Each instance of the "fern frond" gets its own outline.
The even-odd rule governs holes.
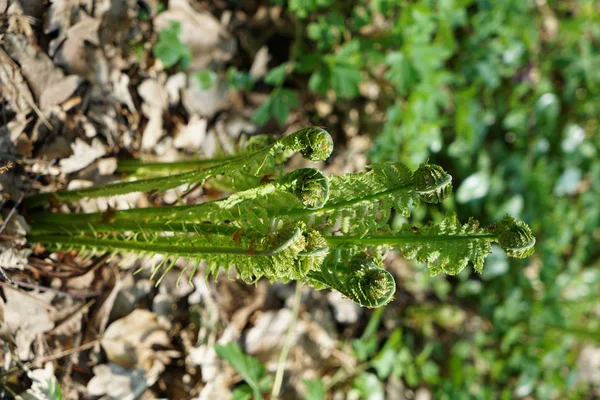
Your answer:
[[[420,200],[428,202],[437,202],[446,197],[451,191],[451,177],[440,167],[436,165],[422,164],[414,174],[403,163],[380,163],[371,165],[368,172],[329,177],[330,185],[330,194],[328,202],[321,208],[315,211],[303,210],[293,210],[288,215],[293,217],[298,216],[312,217],[314,226],[322,227],[329,233],[339,223],[339,230],[345,234],[352,234],[361,233],[365,235],[387,229],[389,225],[392,209],[404,216],[409,216],[411,208],[418,206]]]
[[[87,230],[91,223],[97,229],[104,231],[117,231],[132,230],[132,225],[137,224],[139,229],[162,230],[166,231],[171,230],[166,224],[170,224],[177,231],[182,231],[181,227],[195,223],[187,229],[190,229],[198,223],[207,222],[222,223],[222,221],[239,221],[238,227],[248,227],[253,231],[253,224],[264,226],[263,220],[278,215],[285,215],[289,210],[300,209],[314,210],[322,207],[327,201],[329,194],[329,182],[319,170],[304,168],[285,175],[275,182],[245,191],[234,193],[225,199],[196,205],[155,208],[132,209],[105,213],[73,214],[66,215],[45,212],[33,214],[36,227],[47,233],[67,228],[71,230]]]
[[[325,130],[315,127],[305,128],[278,140],[274,143],[256,152],[241,156],[211,167],[170,176],[153,178],[136,181],[122,182],[76,190],[37,194],[25,199],[25,203],[30,207],[39,207],[52,200],[57,201],[76,201],[83,198],[109,196],[138,192],[156,190],[160,191],[186,184],[200,184],[212,177],[243,172],[257,177],[266,165],[283,152],[288,151],[300,152],[304,157],[312,161],[322,161],[330,155],[333,149],[333,143],[331,137]]]
[[[116,173],[123,173],[142,178],[170,175],[175,172],[183,172],[196,169],[205,168],[231,161],[236,158],[256,152],[274,143],[278,139],[272,135],[259,134],[251,136],[244,142],[240,143],[237,150],[234,154],[220,155],[211,158],[201,159],[197,159],[193,158],[170,162],[148,161],[133,159],[119,160]],[[281,164],[291,156],[294,152],[283,152],[280,158],[275,159],[275,164]]]
[[[75,249],[93,254],[122,252],[130,252],[142,255],[159,253],[174,259],[182,257],[192,261],[197,265],[204,260],[206,264],[205,275],[217,275],[220,269],[234,266],[240,278],[247,282],[253,282],[263,277],[273,281],[303,280],[310,271],[319,269],[328,252],[327,243],[318,232],[306,229],[306,225],[300,224],[294,227],[282,228],[268,235],[257,235],[249,233],[240,236],[219,234],[197,231],[193,234],[185,233],[174,233],[167,235],[155,232],[146,232],[129,235],[124,233],[118,234],[101,234],[94,236],[88,234],[68,235],[32,233],[29,240],[39,242],[54,250]],[[161,268],[155,268],[155,273]]]
[[[498,242],[508,255],[512,257],[525,257],[532,254],[535,240],[527,225],[510,217],[505,218],[498,226],[493,225],[487,228],[481,228],[476,220],[470,219],[465,225],[458,222],[455,214],[451,214],[438,224],[430,223],[421,227],[413,227],[405,226],[399,232],[383,235],[373,235],[368,237],[352,236],[336,236],[326,237],[331,247],[354,248],[360,248],[367,246],[388,245],[398,250],[403,257],[427,263],[431,275],[435,275],[441,272],[451,275],[457,275],[470,261],[477,272],[482,272],[484,260],[490,251],[492,242]]]

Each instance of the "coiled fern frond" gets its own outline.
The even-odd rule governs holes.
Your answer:
[[[383,306],[391,301],[395,292],[396,286],[393,276],[381,266],[381,260],[376,257],[371,257],[361,252],[344,262],[331,256],[323,265],[320,271],[310,272],[307,279],[317,290],[325,288],[335,289],[361,306],[373,308]]]

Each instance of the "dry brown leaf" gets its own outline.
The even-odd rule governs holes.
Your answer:
[[[124,368],[116,364],[111,363],[98,365],[93,368],[94,376],[88,383],[87,388],[89,396],[101,396],[106,395],[108,399],[115,400],[132,400],[137,397],[150,386],[154,383],[148,382],[144,375],[144,371],[140,369],[136,369]]]
[[[284,342],[285,337],[289,327],[292,323],[292,311],[286,308],[275,311],[270,311],[260,314],[256,320],[254,325],[247,333],[245,339],[245,348],[248,354],[255,355],[261,354],[261,355],[278,353]],[[293,333],[292,343],[296,343],[299,337],[303,332],[305,326],[301,323],[297,323]]]
[[[53,293],[49,292],[42,293],[28,292],[26,294],[20,291],[6,286],[4,292],[6,299],[4,312],[5,318],[2,330],[6,329],[9,333],[15,337],[18,355],[21,360],[26,360],[30,359],[32,355],[30,346],[38,335],[51,330],[54,326],[54,322],[50,319],[49,310],[53,307],[49,304],[55,296]]]
[[[154,148],[164,133],[162,126],[163,124],[163,112],[168,108],[168,94],[165,88],[166,75],[162,74],[155,78],[145,79],[138,87],[138,92],[144,101],[142,107],[142,111],[149,120],[142,135],[142,149],[149,150]]]
[[[39,99],[44,90],[49,86],[61,81],[64,77],[62,70],[54,65],[52,61],[45,53],[40,51],[31,44],[25,36],[8,33],[3,37],[3,47],[12,59],[16,61],[20,66],[21,72],[27,81],[34,95]]]
[[[28,258],[32,251],[31,249],[23,249],[19,250],[14,248],[6,247],[0,244],[0,267],[7,269],[11,269],[24,270],[28,265]]]
[[[60,160],[61,171],[66,174],[81,170],[89,165],[97,159],[106,154],[106,151],[103,144],[97,139],[93,139],[91,146],[79,138],[76,138],[75,143],[71,145],[73,151],[73,155],[65,159]]]
[[[81,12],[79,22],[69,28],[66,33],[66,38],[57,52],[55,58],[58,65],[62,66],[71,73],[82,76],[89,76],[89,74],[95,67],[93,57],[94,53],[88,45],[99,46],[98,30],[100,26],[100,20],[95,19],[88,16]]]
[[[129,315],[110,324],[101,339],[101,344],[107,355],[108,359],[112,362],[127,368],[140,367],[148,371],[152,369],[153,365],[157,362],[164,364],[166,360],[160,355],[164,351],[154,350],[157,346],[165,348],[171,344],[167,331],[169,327],[168,321],[147,310],[136,309]]]
[[[198,151],[206,135],[207,127],[207,120],[196,115],[193,115],[190,119],[187,125],[183,127],[177,134],[174,139],[173,144],[176,148],[182,148],[189,152],[193,152]]]
[[[189,79],[187,87],[183,90],[182,97],[182,102],[187,111],[191,114],[195,114],[209,118],[213,117],[217,112],[228,108],[230,105],[229,91],[227,81],[218,77],[215,83],[209,90],[202,90],[196,79]]]

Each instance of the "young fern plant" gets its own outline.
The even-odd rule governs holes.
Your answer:
[[[387,250],[397,249],[405,258],[427,263],[431,274],[457,274],[470,262],[479,273],[493,242],[498,242],[510,257],[528,257],[533,251],[535,239],[527,225],[508,216],[497,224],[482,229],[474,219],[462,225],[452,213],[439,223],[420,226],[406,226],[394,231],[391,226],[393,211],[407,217],[420,202],[438,203],[450,194],[453,180],[441,167],[424,163],[414,172],[401,163],[371,165],[366,172],[341,176],[324,176],[319,170],[303,168],[281,176],[274,181],[234,193],[225,199],[194,205],[136,209],[98,213],[67,215],[31,210],[32,230],[29,239],[57,250],[76,249],[91,254],[132,252],[149,256],[159,253],[168,257],[153,267],[153,276],[164,276],[181,257],[188,261],[190,279],[203,262],[205,275],[217,275],[222,268],[234,267],[238,276],[246,282],[254,282],[263,277],[273,281],[303,281],[317,289],[335,289],[364,307],[385,306],[393,297],[396,288],[393,276],[382,267]],[[184,183],[201,183],[214,176],[235,176],[241,169],[257,176],[266,162],[287,149],[299,151],[311,160],[322,160],[332,152],[330,136],[322,128],[306,128],[255,151],[206,168],[164,178],[154,178],[121,184],[118,190],[159,190]],[[112,193],[116,190],[114,184],[85,191],[44,195],[57,200]],[[40,205],[38,196],[31,204]]]

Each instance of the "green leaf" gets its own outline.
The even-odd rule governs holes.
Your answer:
[[[362,336],[352,342],[352,347],[360,361],[366,361],[370,356],[376,352],[379,338],[377,332],[383,311],[383,308],[377,308],[373,313]]]
[[[231,400],[250,400],[252,397],[253,392],[252,388],[248,385],[242,385],[242,386],[235,388],[232,393]]]
[[[400,328],[396,328],[392,333],[384,345],[382,349],[372,361],[371,363],[376,370],[377,374],[380,379],[386,379],[392,372],[397,362],[397,356],[398,352],[402,347],[402,331]]]
[[[354,379],[352,384],[353,388],[357,389],[362,399],[373,400],[382,400],[385,398],[385,394],[382,382],[378,379],[376,375],[371,373],[363,373]]]
[[[267,101],[256,111],[252,117],[252,120],[259,125],[263,125],[267,123],[271,117],[275,118],[280,124],[284,124],[288,118],[291,108],[295,108],[299,106],[299,100],[296,92],[290,89],[282,88],[276,88],[271,94]]]
[[[242,71],[238,71],[237,68],[232,66],[227,71],[227,80],[230,88],[237,90],[251,90],[254,85],[254,81],[251,75],[247,72]]]
[[[265,82],[274,86],[282,86],[286,78],[289,64],[290,63],[286,62],[272,69],[264,78]]]
[[[199,90],[208,90],[212,88],[215,84],[217,80],[217,76],[215,72],[208,70],[202,70],[193,75],[199,86]]]
[[[181,61],[181,68],[185,70],[189,64],[191,57],[191,52],[188,46],[181,43],[179,38],[181,31],[181,24],[176,21],[170,21],[168,27],[160,31],[158,40],[153,47],[153,52],[156,57],[161,60],[165,68],[169,68]]]
[[[261,126],[266,124],[269,120],[271,116],[272,98],[273,97],[269,97],[254,113],[251,118],[253,122]]]
[[[315,11],[320,8],[326,7],[333,3],[333,0],[289,0],[289,8],[297,17],[301,18],[305,18],[311,13]]]
[[[304,385],[305,384],[307,391],[304,398],[306,400],[324,400],[326,395],[324,384],[320,378],[317,378],[313,380],[303,380]]]
[[[220,345],[215,345],[215,350],[219,356],[221,358],[225,360],[241,375],[244,380],[251,388],[255,399],[262,399],[260,387],[260,380],[264,377],[266,370],[265,366],[255,359],[255,358],[245,355],[237,343],[231,342],[224,346]]]
[[[176,64],[181,59],[180,54],[178,50],[166,42],[158,42],[153,48],[153,52],[156,58],[160,59],[165,68],[168,68]]]

